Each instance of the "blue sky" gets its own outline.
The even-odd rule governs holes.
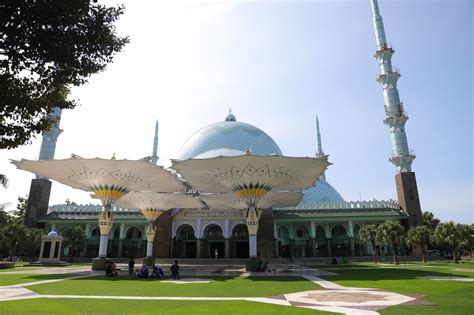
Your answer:
[[[130,36],[131,42],[106,71],[91,78],[89,84],[73,90],[73,97],[80,99],[82,107],[63,113],[62,127],[65,131],[58,141],[57,157],[67,157],[73,152],[85,157],[109,157],[115,151],[118,158],[139,158],[151,154],[155,118],[160,120],[159,164],[168,165],[186,139],[202,126],[225,119],[228,107],[232,107],[237,120],[253,124],[265,131],[278,143],[284,154],[295,156],[315,155],[315,114],[319,115],[324,149],[333,164],[327,172],[327,179],[346,200],[367,199],[396,199],[394,168],[388,161],[390,150],[389,130],[382,122],[384,118],[382,87],[375,81],[379,68],[373,54],[376,48],[369,0],[354,1],[274,1],[170,2],[126,2],[127,10],[118,27],[119,32]],[[445,220],[473,223],[473,114],[472,110],[473,64],[473,1],[451,0],[419,1],[379,1],[388,40],[394,47],[393,65],[400,70],[399,91],[409,117],[406,128],[409,144],[417,156],[412,168],[417,175],[422,208]],[[0,153],[0,166],[13,182],[7,191],[7,201],[14,203],[15,196],[28,193],[30,176],[7,165],[8,158],[36,158],[39,151],[39,141],[35,140],[31,145]],[[88,195],[54,185],[51,203],[59,203],[67,198],[88,203]],[[115,134],[105,140],[97,134]]]

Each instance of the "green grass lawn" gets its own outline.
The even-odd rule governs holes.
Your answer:
[[[20,263],[15,263],[15,267],[13,268],[0,269],[0,273],[3,272],[10,272],[28,270],[35,270],[52,268],[53,267],[31,267],[29,266],[30,262],[18,262]],[[84,267],[91,266],[91,263],[75,263],[70,265],[64,266],[55,266],[54,268],[65,268],[80,267]]]
[[[325,312],[287,306],[283,306],[243,301],[157,301],[111,300],[69,299],[34,299],[25,301],[16,301],[0,302],[0,314],[66,314],[70,315],[81,314],[194,314],[254,314],[297,314],[333,314]]]
[[[467,314],[472,315],[474,312],[474,282],[438,281],[426,279],[416,279],[416,277],[423,276],[455,276],[474,277],[474,273],[470,272],[456,272],[442,264],[435,264],[427,268],[421,268],[417,265],[404,264],[393,268],[355,269],[340,269],[335,271],[339,275],[329,276],[324,276],[323,278],[345,286],[373,288],[379,288],[394,292],[409,294],[422,294],[429,295],[422,300],[437,304],[433,306],[413,305],[404,305],[391,307],[381,311],[382,314],[428,314],[432,315],[437,314]],[[450,265],[455,268],[466,268],[466,265]]]
[[[179,296],[224,297],[258,297],[276,295],[307,290],[313,290],[321,288],[312,282],[300,277],[212,277],[213,281],[209,283],[182,284],[164,283],[157,279],[130,279],[126,277],[114,278],[108,278],[101,276],[95,277],[69,280],[48,284],[41,284],[27,288],[41,294],[62,294],[85,295],[96,295],[151,296]],[[207,278],[205,277],[198,277],[201,279]]]
[[[6,286],[25,283],[41,281],[46,280],[56,279],[70,277],[78,274],[0,274],[0,286]]]

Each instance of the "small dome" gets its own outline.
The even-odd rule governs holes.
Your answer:
[[[229,114],[226,116],[225,121],[231,121],[235,122],[236,121],[236,117],[232,114],[232,109],[229,109]]]
[[[49,232],[47,236],[50,237],[59,237],[58,233],[56,231],[52,231],[50,232]]]
[[[273,139],[260,129],[252,125],[235,121],[235,117],[231,114],[228,115],[226,121],[214,123],[199,130],[184,143],[179,152],[177,158],[183,160],[199,157],[199,158],[212,157],[222,155],[226,156],[226,152],[231,154],[231,156],[240,155],[240,152],[245,153],[248,149],[255,155],[271,155],[273,154],[282,155],[281,150]],[[210,154],[202,155],[207,152]]]

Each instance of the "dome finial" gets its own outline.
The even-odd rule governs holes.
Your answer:
[[[232,108],[230,108],[228,109],[229,113],[226,117],[225,120],[226,121],[231,121],[235,122],[236,121],[236,117],[232,114]]]

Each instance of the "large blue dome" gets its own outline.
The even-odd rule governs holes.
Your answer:
[[[282,155],[282,152],[274,140],[263,131],[249,124],[238,122],[233,118],[222,122],[218,122],[207,126],[201,129],[194,134],[184,143],[179,152],[177,158],[183,160],[196,157],[203,158],[207,158],[219,155],[230,155],[222,152],[232,152],[236,156],[239,150],[243,154],[246,150],[250,150],[255,155],[269,155],[273,154]]]
[[[194,134],[184,143],[179,152],[177,158],[183,160],[193,158],[210,158],[218,156],[236,156],[244,154],[246,150],[250,150],[254,155],[269,155],[273,154],[282,155],[282,152],[274,140],[264,132],[258,128],[249,124],[238,122],[233,114],[229,113],[224,122],[218,122],[207,126],[199,130]],[[324,202],[340,202],[344,201],[340,194],[322,177],[314,187],[304,190],[302,199],[298,206],[302,206]]]

